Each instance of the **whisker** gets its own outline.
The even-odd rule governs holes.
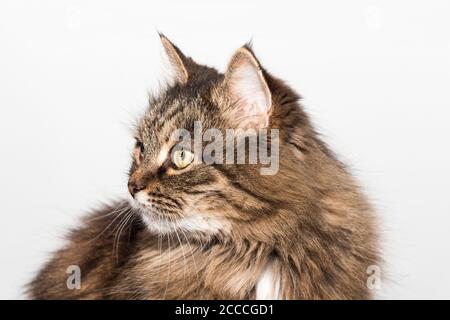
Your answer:
[[[164,301],[168,290],[169,280],[171,268],[171,252],[170,237],[170,233],[167,234],[167,235],[169,250],[169,256],[168,254],[169,260],[169,264],[167,276],[166,283],[165,291],[164,294],[163,299]],[[166,220],[166,225],[168,225],[168,223]]]
[[[181,240],[178,234],[177,229],[175,226],[175,233],[178,239],[183,256],[183,260],[184,264],[183,269],[183,287],[185,286],[186,276],[186,266],[187,268],[186,257],[184,251],[183,245]]]
[[[114,238],[113,245],[113,256],[115,251],[116,259],[117,264],[119,261],[119,254],[120,236],[121,234],[124,229],[125,228],[126,228],[128,223],[133,216],[134,218],[134,212],[131,210],[123,219],[121,222],[119,227]]]
[[[181,227],[180,230],[185,238],[188,245],[191,251],[191,255],[194,265],[196,273],[197,282],[199,282],[199,271],[195,258],[195,252],[192,247],[187,236],[185,232]]]
[[[86,220],[88,222],[96,221],[115,214],[119,211],[123,209],[123,208],[119,210],[119,208],[123,206],[123,205],[127,203],[127,201],[123,200],[125,201],[121,201],[113,211],[108,213],[91,218]]]
[[[162,235],[158,233],[158,248],[159,258],[159,262],[158,273],[162,272],[161,271],[162,265],[162,240],[163,236]]]
[[[97,239],[106,232],[113,223],[120,217],[127,212],[128,212],[133,209],[132,208],[128,208],[126,207],[124,208],[118,212],[116,217],[104,228],[102,232],[101,232],[91,240],[89,241],[93,241]]]
[[[250,118],[260,117],[260,115],[258,114],[256,115],[250,115],[238,117],[238,118],[234,120],[237,121]]]

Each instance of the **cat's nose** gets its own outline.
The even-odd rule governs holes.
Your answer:
[[[145,184],[141,183],[131,180],[128,183],[128,189],[132,197],[134,198],[135,194],[144,189],[145,189]]]

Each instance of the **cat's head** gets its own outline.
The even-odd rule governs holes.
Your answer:
[[[304,141],[298,137],[304,136],[309,126],[306,118],[297,103],[299,97],[279,80],[269,75],[261,65],[248,45],[242,47],[232,56],[224,75],[212,68],[198,64],[184,54],[162,34],[161,40],[173,71],[173,82],[157,96],[151,98],[149,108],[138,124],[128,187],[134,203],[148,227],[154,232],[167,233],[178,230],[189,236],[200,237],[225,236],[234,231],[252,232],[251,223],[275,215],[283,206],[283,199],[295,180],[289,172],[301,160]],[[240,152],[238,147],[244,147],[244,157]]]

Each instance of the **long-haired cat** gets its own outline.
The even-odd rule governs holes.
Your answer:
[[[158,96],[150,99],[149,108],[138,124],[128,187],[133,201],[120,201],[86,216],[79,227],[69,233],[67,244],[53,255],[29,286],[29,297],[37,299],[367,299],[373,297],[367,285],[367,268],[378,263],[377,226],[373,211],[351,175],[319,138],[299,102],[299,95],[263,68],[248,45],[237,50],[223,75],[211,67],[198,64],[184,54],[162,34],[161,39],[174,73],[173,82]],[[193,160],[197,156],[189,145],[175,151],[172,135],[177,128],[193,133],[196,121],[205,129],[213,128],[225,133],[225,129],[276,129],[279,134],[276,151],[270,138],[268,150],[277,153],[278,168],[275,174],[261,174],[261,163],[207,163]],[[76,266],[80,272],[80,286],[69,286],[70,266]]]

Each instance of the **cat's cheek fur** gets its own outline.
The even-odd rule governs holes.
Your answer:
[[[179,230],[192,233],[199,232],[206,235],[213,235],[222,232],[228,232],[230,229],[230,223],[223,219],[204,216],[200,213],[196,213],[170,221],[144,212],[141,216],[147,227],[151,232],[159,234],[167,234]]]
[[[178,227],[187,231],[194,232],[203,232],[209,234],[215,234],[219,232],[226,232],[230,230],[230,224],[225,220],[212,217],[204,217],[199,213],[195,213],[194,215],[182,218],[177,224]]]
[[[150,231],[159,234],[167,234],[181,229],[186,232],[199,232],[206,235],[213,235],[219,233],[219,232],[226,233],[231,229],[230,223],[225,219],[211,216],[195,211],[188,212],[185,216],[175,219],[164,219],[146,210],[152,210],[152,205],[147,195],[143,192],[136,193],[135,199],[130,200],[130,204],[136,209],[140,211],[140,216]]]
[[[137,208],[141,207],[151,209],[152,205],[149,199],[148,195],[147,195],[143,192],[139,192],[135,195],[135,199],[133,199],[131,204],[132,204],[133,207]]]

